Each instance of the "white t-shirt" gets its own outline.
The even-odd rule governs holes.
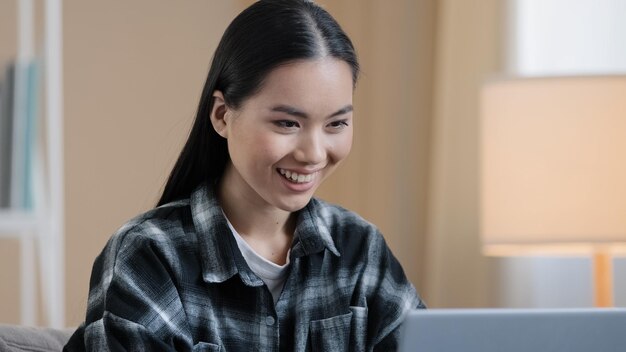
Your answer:
[[[262,279],[273,296],[274,302],[276,304],[280,295],[286,279],[286,275],[288,271],[289,263],[289,251],[287,254],[287,262],[281,266],[270,261],[259,255],[241,236],[234,228],[227,217],[226,219],[229,227],[232,232],[240,250],[249,267],[258,277]]]

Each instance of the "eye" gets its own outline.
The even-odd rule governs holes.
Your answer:
[[[300,127],[298,122],[297,121],[287,120],[278,120],[273,122],[275,125],[282,128],[291,129],[295,128]]]
[[[328,126],[334,129],[341,129],[348,126],[349,125],[347,120],[338,120],[336,121],[330,122]]]

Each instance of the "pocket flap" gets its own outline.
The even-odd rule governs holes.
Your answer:
[[[197,352],[217,352],[221,350],[220,346],[216,344],[204,342],[200,342],[193,346],[193,347],[192,351]]]
[[[329,318],[318,320],[310,321],[310,332],[311,346],[313,351],[347,351],[349,346],[351,321],[353,313],[349,311],[349,313]]]

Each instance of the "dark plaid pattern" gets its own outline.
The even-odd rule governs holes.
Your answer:
[[[118,351],[391,351],[396,349],[399,327],[406,310],[425,307],[376,228],[356,214],[314,198],[299,214],[290,255],[290,269],[281,295],[276,305],[264,283],[248,267],[229,228],[211,187],[201,186],[188,199],[171,203],[149,211],[126,224],[112,237],[94,263],[91,280],[86,321],[73,335],[65,350]]]

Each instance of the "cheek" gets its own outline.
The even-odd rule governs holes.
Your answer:
[[[288,144],[284,141],[270,134],[261,134],[257,133],[249,136],[246,142],[249,155],[253,158],[256,165],[260,167],[265,167],[268,163],[272,164],[284,157]]]
[[[345,133],[340,136],[332,141],[331,150],[331,157],[337,162],[341,161],[346,158],[349,154],[351,150],[352,144],[352,132],[350,129],[349,133]]]

